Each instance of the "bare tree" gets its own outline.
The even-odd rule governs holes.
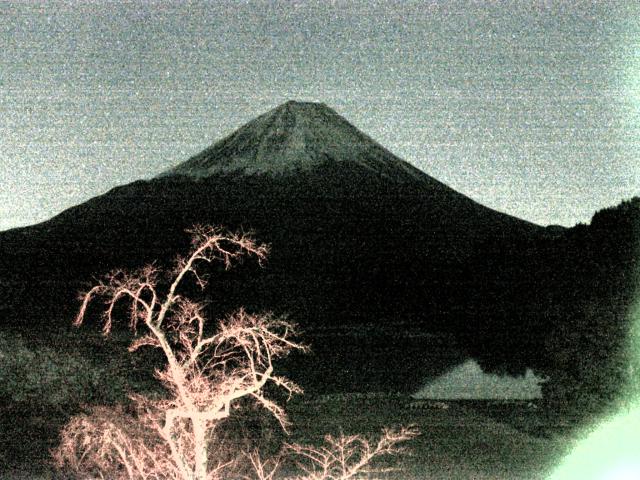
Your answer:
[[[396,429],[384,429],[377,442],[372,442],[360,435],[341,435],[337,437],[326,435],[324,446],[305,446],[297,444],[288,445],[289,449],[301,459],[297,463],[299,468],[303,473],[296,476],[296,480],[346,480],[357,478],[362,475],[382,471],[372,469],[372,462],[379,457],[387,455],[397,455],[406,451],[400,444],[416,437],[420,433],[415,426]]]
[[[242,256],[251,255],[263,261],[269,249],[246,235],[230,234],[211,227],[197,227],[190,232],[194,236],[189,256],[178,258],[167,288],[162,289],[158,267],[147,266],[134,273],[114,271],[85,294],[74,325],[81,325],[90,304],[97,295],[105,300],[103,332],[109,335],[119,301],[129,301],[129,325],[135,332],[141,324],[147,332],[136,337],[128,349],[132,352],[143,346],[159,347],[166,358],[166,368],[156,371],[156,376],[169,394],[167,398],[155,400],[141,396],[131,396],[133,412],[128,414],[121,408],[101,407],[72,419],[63,430],[61,444],[55,453],[57,463],[81,476],[106,475],[110,478],[203,480],[219,478],[230,464],[229,455],[215,455],[215,445],[211,445],[212,433],[217,423],[230,416],[234,403],[243,398],[251,398],[271,413],[286,430],[288,420],[282,407],[265,396],[264,387],[270,382],[292,393],[302,391],[295,383],[274,374],[273,360],[305,347],[292,339],[296,332],[295,325],[269,314],[257,315],[240,310],[220,321],[215,335],[206,335],[203,305],[182,297],[180,286],[191,275],[200,287],[206,287],[207,279],[200,269],[202,263],[221,261],[227,269]]]
[[[82,305],[74,324],[79,327],[83,322],[89,307],[96,297],[102,297],[106,306],[103,316],[103,334],[109,335],[121,301],[129,305],[128,324],[136,335],[128,350],[132,352],[144,346],[160,348],[166,360],[165,368],[154,373],[168,394],[160,399],[131,394],[129,407],[96,407],[71,419],[61,433],[61,443],[53,453],[58,467],[79,478],[105,478],[117,480],[211,480],[239,477],[241,471],[253,470],[250,476],[262,480],[276,479],[281,463],[280,458],[263,461],[257,451],[247,454],[217,440],[216,427],[230,416],[241,400],[251,399],[272,414],[286,432],[288,422],[284,409],[265,395],[265,387],[270,383],[291,394],[302,392],[296,384],[274,373],[274,360],[296,350],[306,350],[305,346],[293,339],[297,332],[294,324],[269,314],[255,315],[241,309],[219,321],[215,334],[208,334],[205,325],[204,305],[185,298],[183,283],[190,277],[203,289],[208,283],[201,267],[203,263],[220,262],[228,269],[244,256],[255,256],[261,263],[269,250],[246,235],[230,234],[212,227],[197,227],[192,230],[192,247],[188,256],[177,258],[174,269],[166,273],[152,264],[132,273],[114,271],[82,296]],[[399,452],[397,444],[413,437],[417,433],[410,429],[385,430],[377,444],[371,444],[359,436],[326,437],[327,445],[319,448],[289,445],[288,450],[303,459],[298,465],[303,473],[288,478],[315,480],[348,479],[361,472],[377,456]],[[139,327],[145,331],[141,336],[137,334]]]

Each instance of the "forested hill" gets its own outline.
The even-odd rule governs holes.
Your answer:
[[[631,310],[640,292],[640,198],[636,197],[595,213],[589,225],[580,224],[568,229],[554,229],[543,239],[529,240],[506,251],[489,250],[485,261],[475,267],[476,285],[480,285],[479,278],[491,279],[482,287],[474,290],[473,309],[480,322],[467,331],[474,355],[479,357],[484,368],[500,371],[507,367],[520,372],[527,365],[552,377],[543,387],[546,398],[562,404],[576,401],[595,404],[587,407],[597,409],[603,400],[616,398],[620,390],[628,381],[630,358],[628,348]],[[492,298],[497,299],[493,305],[487,306],[486,300]]]

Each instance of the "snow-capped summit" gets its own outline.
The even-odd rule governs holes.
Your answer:
[[[222,173],[267,174],[283,175],[308,170],[326,162],[354,163],[385,176],[401,180],[424,178],[424,173],[397,157],[351,124],[335,111],[323,103],[289,101],[249,122],[230,135],[181,164],[163,173],[162,176],[177,175],[200,178]]]

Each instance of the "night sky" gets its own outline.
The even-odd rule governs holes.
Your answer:
[[[397,155],[484,205],[543,225],[587,222],[595,211],[640,193],[640,10],[638,2],[381,2],[130,2],[0,2],[0,230],[38,222],[120,184],[151,177],[183,161],[247,121],[289,99],[324,102]]]

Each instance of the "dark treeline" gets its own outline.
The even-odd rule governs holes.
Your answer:
[[[529,366],[552,379],[543,386],[544,397],[555,406],[564,406],[585,412],[601,409],[610,401],[616,400],[630,378],[629,338],[631,308],[638,292],[640,244],[640,197],[597,212],[589,225],[579,224],[570,229],[550,228],[547,235],[540,238],[529,237],[513,243],[506,251],[488,248],[487,260],[474,267],[473,310],[480,324],[467,330],[469,349],[480,358],[483,367],[497,371],[511,370],[515,374]]]

